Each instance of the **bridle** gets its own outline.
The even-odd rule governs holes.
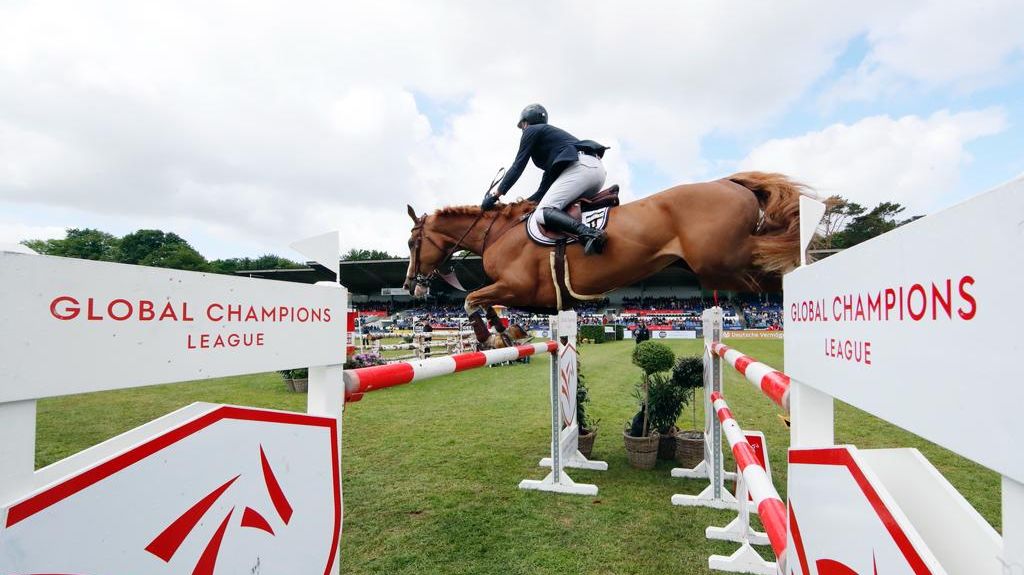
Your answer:
[[[406,281],[418,286],[428,287],[435,277],[440,278],[456,289],[466,291],[461,285],[454,273],[454,263],[448,265],[452,257],[462,246],[462,242],[481,220],[485,212],[482,209],[472,223],[450,249],[446,249],[441,246],[425,233],[426,213],[419,217],[412,231],[415,235],[409,275],[407,274]],[[420,274],[420,254],[424,240],[428,241],[444,255],[429,274]],[[486,192],[488,195],[501,180],[504,174],[504,168],[500,168]],[[484,233],[484,246],[488,235],[498,218],[493,218]],[[445,273],[438,272],[447,266]],[[464,260],[468,253],[460,258]]]

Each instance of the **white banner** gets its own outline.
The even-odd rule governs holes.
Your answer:
[[[0,331],[4,338],[0,353],[4,374],[0,381],[0,402],[301,367],[340,364],[345,361],[346,290],[339,285],[311,285],[46,256],[0,253],[0,285],[4,285],[4,305],[0,307]]]
[[[696,339],[696,331],[690,330],[651,330],[651,339]]]
[[[1020,221],[1024,210],[1024,179],[1019,179],[948,210],[911,223],[838,254],[785,275],[785,368],[790,377],[937,443],[1020,482],[1024,482],[1024,458],[1017,456],[1024,444],[1024,427],[1020,423],[1020,409],[1024,402],[1024,388],[1017,379],[1022,346],[1016,333],[1024,322],[1024,307],[1018,303],[1024,290],[1024,237]]]

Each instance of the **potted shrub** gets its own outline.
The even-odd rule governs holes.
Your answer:
[[[295,392],[300,393],[306,393],[308,389],[308,368],[291,369],[291,379]]]
[[[687,393],[675,383],[673,379],[662,373],[656,373],[649,376],[648,395],[651,427],[659,433],[660,438],[657,458],[663,460],[670,460],[675,458],[676,448],[676,421],[680,415],[686,402]]]
[[[586,410],[586,406],[590,401],[589,390],[585,384],[585,379],[583,373],[579,372],[577,376],[578,380],[577,384],[576,403],[576,419],[578,426],[578,450],[584,457],[589,458],[591,455],[598,427],[599,420],[591,420],[589,415]]]
[[[634,395],[640,404],[638,412],[627,426],[623,434],[628,460],[632,466],[643,469],[652,469],[656,463],[659,440],[659,433],[650,426],[649,393],[649,384],[651,376],[671,369],[674,361],[674,353],[662,343],[648,341],[637,345],[633,350],[632,359],[633,363],[641,368],[643,374],[640,385],[634,389]]]
[[[291,370],[281,370],[277,372],[282,376],[282,378],[285,383],[286,387],[289,392],[295,392],[294,385],[291,378]]]
[[[308,388],[308,368],[297,368],[299,369],[283,370],[279,371],[283,378],[289,391],[301,393],[306,393]]]
[[[687,356],[679,359],[673,368],[671,377],[673,384],[684,397],[684,403],[690,403],[692,407],[692,429],[677,431],[676,436],[675,460],[683,467],[690,468],[697,466],[704,458],[704,432],[698,428],[696,414],[696,389],[703,389],[704,364],[701,356]]]

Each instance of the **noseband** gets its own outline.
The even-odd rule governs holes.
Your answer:
[[[445,273],[438,272],[447,265],[454,255],[462,246],[462,242],[482,218],[485,212],[481,211],[468,228],[449,250],[441,246],[430,237],[425,235],[425,222],[428,215],[424,214],[420,217],[413,229],[415,236],[412,254],[411,273],[406,277],[406,281],[420,286],[427,287],[435,277],[439,277],[460,291],[466,291],[454,276],[454,265],[453,263]],[[441,252],[445,254],[429,274],[423,274],[419,272],[420,266],[420,252],[425,239]],[[487,242],[487,237],[498,218],[494,217],[484,233],[484,246]]]
[[[432,238],[425,236],[424,228],[427,215],[425,214],[418,219],[413,231],[415,235],[413,250],[413,259],[410,273],[406,276],[406,281],[424,287],[428,287],[433,278],[437,273],[438,265],[429,275],[419,274],[420,264],[420,253],[424,239],[430,241],[439,251],[444,252],[444,249],[435,242]]]

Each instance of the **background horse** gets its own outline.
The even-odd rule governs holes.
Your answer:
[[[567,278],[571,294],[556,294],[549,253],[555,248],[538,245],[528,238],[523,217],[536,207],[532,202],[521,201],[484,211],[475,206],[448,207],[429,215],[417,216],[412,207],[407,208],[415,224],[409,242],[411,257],[405,288],[419,297],[435,275],[459,287],[452,271],[445,269],[454,252],[465,249],[482,256],[484,270],[493,283],[468,294],[465,304],[468,313],[494,305],[546,311],[570,308],[575,303],[640,281],[671,265],[682,264],[694,273],[703,288],[749,291],[780,290],[782,275],[799,264],[799,196],[808,194],[803,186],[777,173],[745,172],[715,181],[677,186],[653,195],[611,209],[607,228],[608,242],[602,255],[585,256],[579,243],[568,246],[566,256],[570,273]]]

